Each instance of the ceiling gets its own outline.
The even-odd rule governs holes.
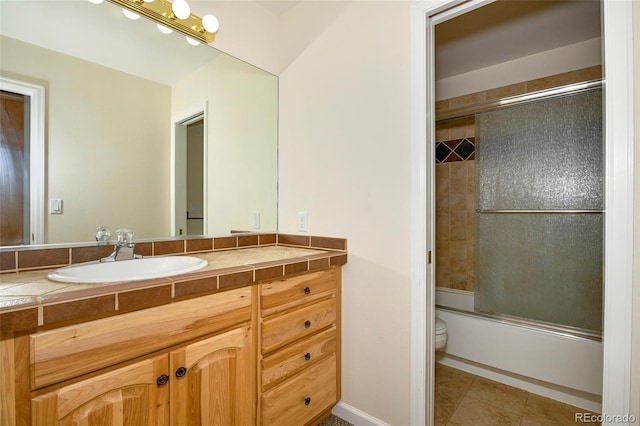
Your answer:
[[[601,33],[600,0],[499,0],[493,3],[447,21],[436,26],[436,80],[449,77],[537,53],[600,37]]]

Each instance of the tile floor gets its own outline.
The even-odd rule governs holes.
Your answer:
[[[514,425],[531,426],[576,425],[575,414],[589,411],[530,393],[524,390],[496,382],[440,364],[436,364],[435,385],[435,421],[433,425],[460,426],[483,426]]]
[[[316,426],[353,426],[352,424],[332,414],[332,415]]]

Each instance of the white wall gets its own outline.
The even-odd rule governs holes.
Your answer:
[[[260,230],[272,232],[277,228],[277,179],[278,171],[277,144],[278,82],[276,77],[228,55],[218,55],[214,60],[196,71],[173,87],[172,108],[172,121],[177,122],[207,109],[205,161],[208,201],[206,235],[227,235],[232,230],[253,231],[253,211],[260,211]]]
[[[2,74],[8,77],[44,85],[46,104],[46,198],[63,198],[63,213],[54,215],[45,213],[45,243],[94,240],[97,226],[106,225],[113,230],[124,227],[134,230],[135,238],[139,238],[169,234],[169,194],[163,177],[169,174],[169,149],[170,87],[16,40],[3,37],[0,61]]]
[[[220,29],[211,45],[216,48],[235,57],[245,60],[250,63],[274,74],[279,73],[279,17],[260,5],[264,0],[250,1],[189,0],[192,12],[197,15],[214,14],[220,22]]]
[[[440,100],[477,92],[526,81],[602,64],[601,38],[596,38],[509,61],[436,81],[436,100]]]
[[[280,159],[279,232],[297,233],[297,213],[305,210],[309,216],[309,234],[344,237],[348,238],[349,260],[343,274],[343,330],[342,401],[392,425],[409,425],[410,377],[410,133],[410,89],[409,50],[410,2],[304,2],[283,16],[283,69],[280,75]]]

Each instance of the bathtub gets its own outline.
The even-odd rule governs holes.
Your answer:
[[[448,338],[446,347],[435,354],[437,362],[582,408],[596,412],[601,412],[603,350],[602,342],[561,332],[544,329],[476,315],[465,311],[473,310],[473,292],[436,288],[436,315],[447,323]]]

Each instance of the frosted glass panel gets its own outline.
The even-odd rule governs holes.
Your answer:
[[[601,90],[589,93],[554,99],[483,113],[476,116],[477,136],[477,160],[481,165],[478,170],[478,184],[480,189],[479,209],[603,209],[603,163]]]
[[[602,245],[602,214],[480,214],[479,219],[478,266],[478,285],[475,301],[475,310],[499,313],[598,331],[602,331],[602,280],[603,268]]]
[[[601,210],[603,206],[603,159],[601,90],[559,98],[478,114],[476,120],[478,199],[478,240],[476,310],[510,315],[597,331],[602,330],[603,218],[601,213],[522,213],[521,210]]]

